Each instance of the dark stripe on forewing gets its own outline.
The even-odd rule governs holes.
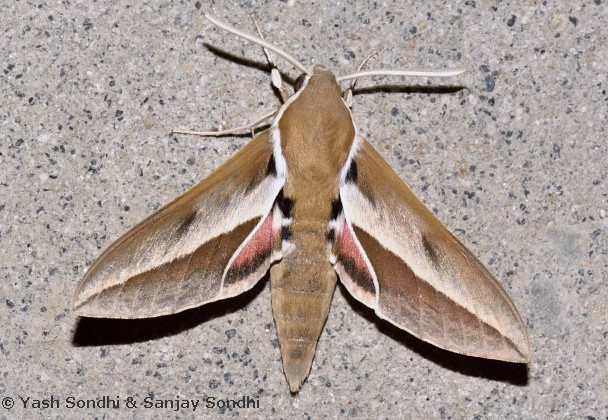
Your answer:
[[[342,212],[343,208],[342,202],[341,202],[340,198],[337,198],[332,201],[331,210],[330,221],[335,220],[339,217]]]
[[[347,182],[352,182],[356,183],[358,178],[358,170],[357,163],[355,159],[352,159],[346,175],[345,180]]]
[[[343,211],[342,203],[339,197],[332,201],[331,208],[331,212],[329,222],[333,222],[336,221]],[[331,227],[328,231],[326,235],[326,239],[331,246],[334,243],[336,236],[335,228]]]
[[[187,214],[182,220],[180,220],[176,230],[175,236],[179,238],[186,234],[197,218],[197,214],[196,210],[192,209],[192,211]]]
[[[426,236],[422,235],[422,243],[424,250],[425,255],[430,259],[435,269],[440,269],[440,254],[435,248],[432,243]]]
[[[276,177],[277,175],[276,164],[274,156],[272,153],[268,162],[266,171],[266,175]]]

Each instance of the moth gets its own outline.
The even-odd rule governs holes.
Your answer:
[[[172,314],[222,299],[230,298],[250,289],[270,271],[272,307],[286,379],[293,394],[299,390],[310,370],[319,337],[326,320],[338,278],[353,297],[374,310],[379,317],[435,346],[461,354],[518,363],[529,362],[530,351],[526,328],[510,297],[480,261],[429,211],[367,140],[358,133],[349,108],[350,95],[343,95],[339,82],[376,74],[451,76],[460,71],[367,71],[339,78],[320,64],[307,68],[287,54],[258,38],[238,31],[206,15],[208,21],[277,53],[301,70],[293,96],[285,93],[273,70],[273,84],[279,88],[285,100],[279,110],[269,116],[270,126],[202,181],[131,229],[102,253],[77,286],[71,309],[79,316],[113,318],[143,318]]]

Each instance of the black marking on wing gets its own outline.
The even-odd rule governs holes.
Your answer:
[[[436,268],[440,266],[440,255],[434,247],[431,241],[429,241],[427,237],[423,235],[422,236],[422,242],[425,254],[432,262],[433,264]]]
[[[193,210],[193,211],[180,221],[179,225],[177,227],[175,232],[177,237],[180,237],[186,233],[197,218],[197,212]]]
[[[269,247],[256,249],[256,253],[240,263],[234,262],[227,271],[225,276],[224,285],[231,285],[237,283],[258,270],[271,256],[272,248],[270,245]],[[239,239],[244,238],[240,241],[236,242],[237,247],[255,227],[259,220],[260,219],[253,219],[238,226],[233,230],[224,235],[229,239],[233,236],[237,236]],[[219,255],[212,253],[208,254],[219,258]],[[224,257],[230,257],[230,255],[221,255]],[[255,237],[251,239],[255,241]]]
[[[268,163],[266,171],[266,175],[276,177],[277,175],[276,164],[274,156],[272,153]]]
[[[363,290],[371,294],[375,294],[376,290],[373,279],[368,271],[363,270],[357,266],[356,262],[352,259],[347,257],[340,252],[338,255],[338,261],[342,266],[344,270],[354,283]]]
[[[284,194],[283,189],[281,189],[277,197],[276,201],[282,213],[285,218],[288,218],[292,216],[290,216],[293,205],[293,200],[289,198],[284,196]]]
[[[333,228],[331,228],[328,232],[326,236],[327,241],[331,244],[333,244],[335,241],[335,229]]]
[[[248,276],[253,273],[263,264],[271,257],[272,248],[268,248],[262,250],[257,254],[251,260],[244,264],[238,266],[232,265],[226,274],[224,282],[225,285],[231,285],[237,283]]]
[[[347,182],[352,182],[356,183],[357,182],[358,174],[357,164],[355,160],[353,158],[348,169],[345,180]]]
[[[340,215],[342,213],[343,207],[341,200],[337,198],[332,201],[332,208],[331,213],[330,220],[336,220]]]

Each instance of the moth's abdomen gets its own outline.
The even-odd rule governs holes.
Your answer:
[[[337,279],[336,275],[327,258],[324,234],[319,234],[320,252],[308,253],[301,248],[305,246],[294,234],[294,247],[292,252],[271,268],[272,309],[277,329],[277,334],[281,349],[284,371],[292,392],[297,392],[309,372],[315,353],[317,342],[327,318]]]

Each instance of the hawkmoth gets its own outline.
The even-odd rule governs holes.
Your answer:
[[[104,251],[87,272],[75,291],[72,307],[75,314],[88,317],[141,318],[171,314],[243,293],[270,272],[272,306],[285,374],[291,391],[297,392],[310,371],[317,343],[328,314],[338,277],[349,293],[390,323],[435,346],[466,355],[520,363],[528,362],[530,354],[526,328],[513,302],[492,275],[453,234],[449,232],[404,183],[370,143],[359,134],[339,82],[372,74],[451,76],[459,71],[371,71],[338,78],[324,66],[304,67],[293,58],[260,39],[240,32],[206,16],[212,23],[279,53],[302,71],[293,95],[284,94],[284,103],[272,116],[271,125],[202,181],[134,227]],[[284,91],[273,71],[273,83]]]

